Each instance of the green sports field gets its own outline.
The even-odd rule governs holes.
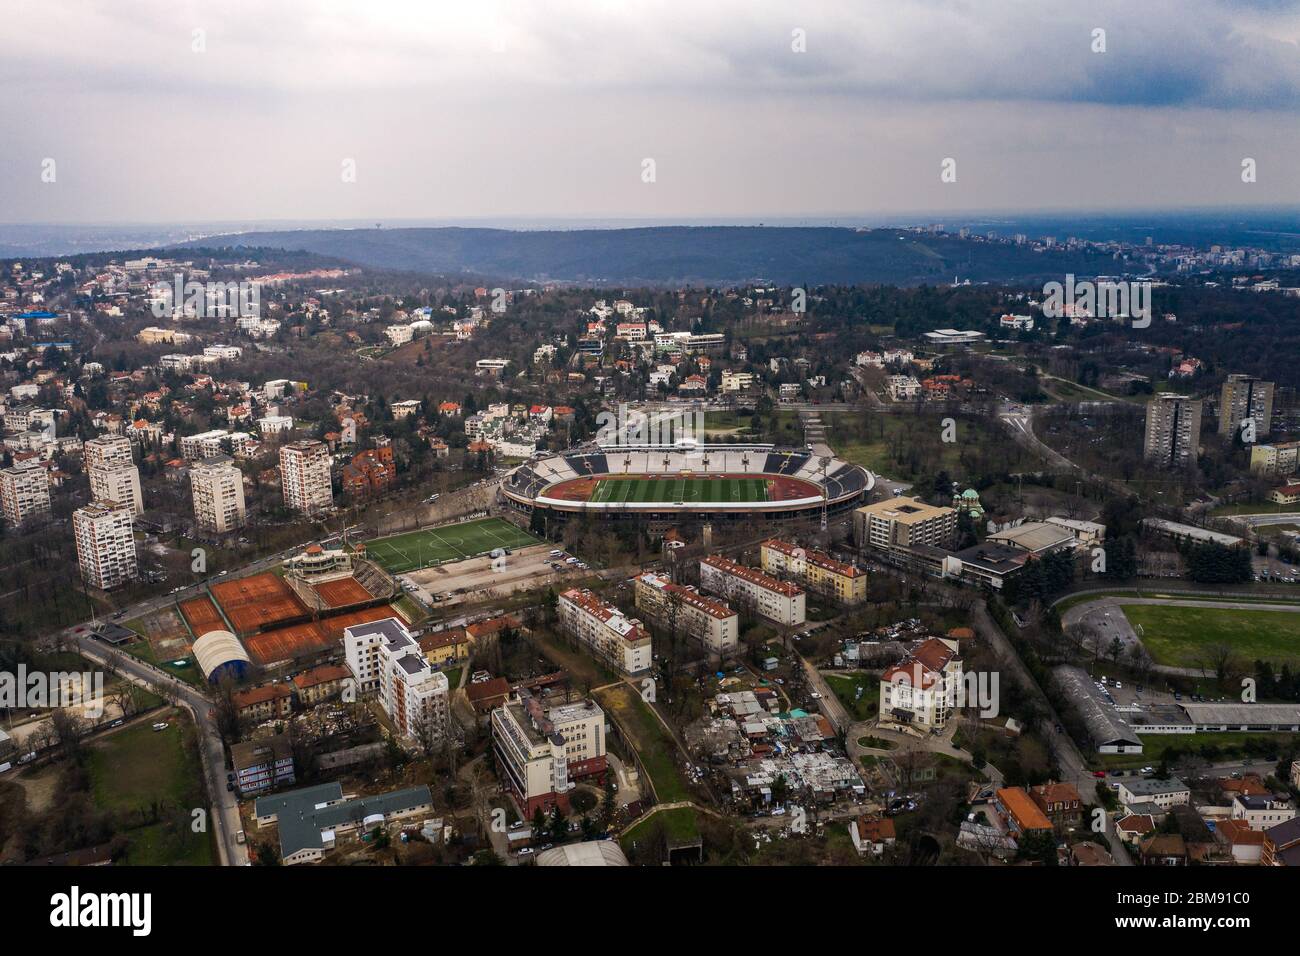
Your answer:
[[[685,503],[765,502],[769,500],[766,478],[606,478],[598,481],[590,500],[594,503]]]
[[[1213,648],[1220,645],[1231,647],[1242,662],[1266,660],[1275,664],[1300,662],[1300,612],[1266,610],[1147,605],[1125,605],[1122,610],[1131,624],[1142,628],[1141,640],[1157,663],[1195,668],[1213,657]]]
[[[540,542],[501,518],[490,517],[452,525],[412,532],[368,542],[366,546],[367,556],[392,573],[398,574],[451,561],[461,560],[488,553],[497,548],[524,548]]]

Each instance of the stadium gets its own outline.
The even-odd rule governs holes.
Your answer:
[[[874,476],[859,466],[803,449],[780,449],[768,444],[714,444],[688,447],[673,445],[595,446],[541,456],[518,467],[507,475],[501,490],[513,509],[532,518],[564,521],[578,514],[643,525],[670,524],[686,521],[715,522],[810,520],[851,509],[861,503],[874,484]]]

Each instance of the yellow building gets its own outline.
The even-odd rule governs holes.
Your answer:
[[[806,549],[779,539],[769,539],[761,544],[761,568],[768,574],[786,574],[802,582],[809,590],[831,596],[845,604],[856,604],[866,599],[867,577],[866,572],[852,564],[836,560],[826,553],[811,549]]]
[[[464,628],[459,627],[426,635],[419,639],[419,645],[430,665],[440,668],[449,664],[453,665],[469,659],[472,643]]]
[[[300,702],[305,706],[311,706],[328,699],[339,696],[342,692],[345,682],[351,678],[351,673],[346,667],[337,665],[322,665],[295,676],[292,681]]]

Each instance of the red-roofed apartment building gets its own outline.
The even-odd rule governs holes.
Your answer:
[[[962,680],[962,661],[959,655],[957,642],[931,637],[917,647],[909,656],[884,672],[881,678],[879,714],[883,722],[930,732],[942,732],[956,707],[958,690]]]
[[[1049,831],[1053,829],[1052,823],[1037,805],[1022,788],[1015,787],[998,789],[995,795],[995,806],[1006,821],[1009,829],[1016,835],[1037,832]]]
[[[391,447],[382,447],[364,451],[354,455],[350,463],[342,468],[342,482],[344,493],[351,497],[364,497],[381,494],[392,486],[396,478],[396,468]]]

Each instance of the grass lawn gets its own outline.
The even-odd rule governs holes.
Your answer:
[[[406,533],[366,543],[366,555],[392,573],[399,574],[421,568],[482,555],[498,548],[522,548],[537,544],[538,540],[501,518],[489,517],[468,522]]]
[[[858,721],[868,720],[875,716],[878,703],[880,682],[878,676],[866,674],[843,675],[835,674],[822,674],[827,683],[848,712]],[[859,687],[862,691],[860,695],[856,694]]]
[[[1121,608],[1135,629],[1140,626],[1143,643],[1157,663],[1192,668],[1210,660],[1217,645],[1229,645],[1241,661],[1300,662],[1300,612],[1145,605],[1126,605]]]
[[[660,811],[623,833],[619,839],[620,845],[627,851],[632,843],[645,839],[657,827],[662,826],[669,846],[688,845],[699,839],[699,832],[697,814],[695,809],[687,807]]]
[[[171,658],[160,661],[148,640],[142,639],[120,646],[122,651],[141,660],[154,664],[183,681],[199,687],[203,686],[204,682],[202,673],[191,655],[185,655],[186,664],[178,665],[172,662],[183,658]],[[132,630],[136,629],[132,621]]]
[[[1143,754],[1112,754],[1100,755],[1103,769],[1133,769],[1148,766],[1158,767],[1164,754],[1168,751],[1199,752],[1201,748],[1212,746],[1220,749],[1219,759],[1242,754],[1249,743],[1254,753],[1284,753],[1300,744],[1300,737],[1289,734],[1265,734],[1241,732],[1222,732],[1217,733],[1141,735]],[[1171,759],[1177,755],[1171,753]]]
[[[767,480],[760,478],[607,478],[598,481],[590,499],[593,503],[616,502],[659,502],[682,503],[705,502],[766,502],[768,498]]]
[[[153,731],[150,720],[109,735],[92,746],[89,767],[92,792],[97,805],[114,813],[119,831],[124,832],[130,842],[126,858],[131,865],[215,865],[209,833],[194,833],[190,826],[192,809],[208,806],[202,791],[202,773],[195,750],[184,747],[184,736],[193,732],[187,715],[175,711],[165,719],[170,725],[165,731]]]
[[[597,699],[606,712],[616,719],[637,752],[652,784],[658,803],[668,803],[689,800],[691,796],[678,766],[676,745],[647,705],[631,687],[621,685],[596,692]]]
[[[450,690],[454,690],[459,687],[463,667],[458,666],[450,668],[445,668],[441,671],[447,678]]]
[[[1209,511],[1210,516],[1262,515],[1289,514],[1300,513],[1300,505],[1292,504],[1288,505],[1271,502],[1239,502],[1217,506]]]

